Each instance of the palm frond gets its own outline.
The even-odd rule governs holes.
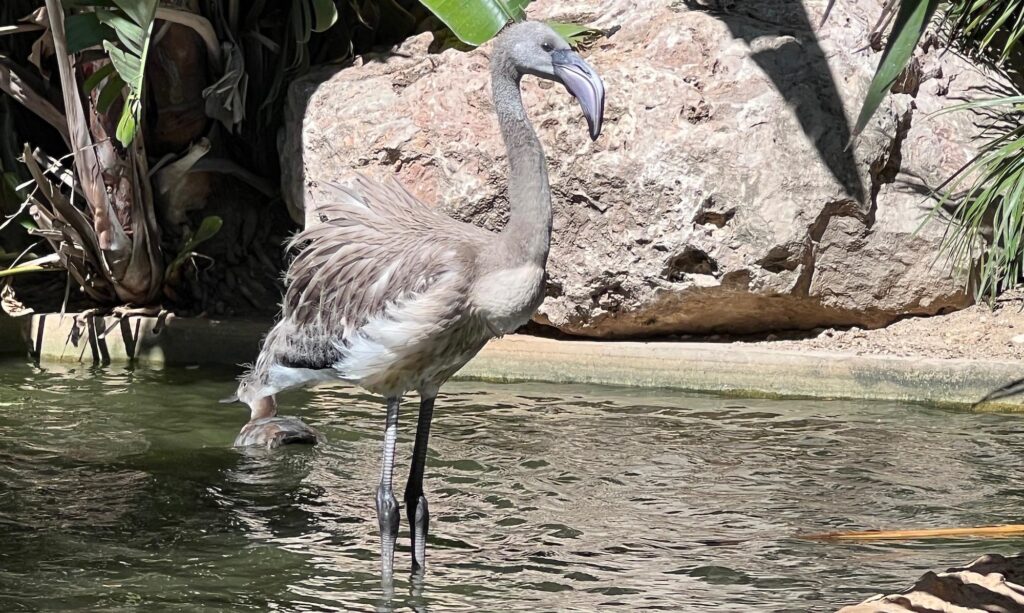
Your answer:
[[[947,19],[951,40],[966,51],[976,55],[986,56],[999,63],[1005,62],[1020,49],[1020,42],[1024,32],[1024,0],[956,0],[951,2],[947,11]]]
[[[953,106],[941,112],[1002,108],[1001,115],[990,121],[994,136],[980,148],[979,153],[940,187],[940,198],[935,211],[953,205],[942,249],[958,262],[972,264],[976,271],[975,295],[980,299],[994,300],[999,293],[1019,284],[1024,273],[1024,146],[1023,96],[1007,96]]]

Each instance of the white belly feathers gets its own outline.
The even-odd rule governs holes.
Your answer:
[[[473,286],[472,299],[477,314],[485,319],[493,330],[501,334],[512,332],[527,322],[539,306],[543,298],[544,269],[538,265],[528,264],[509,270],[496,271],[480,277]]]

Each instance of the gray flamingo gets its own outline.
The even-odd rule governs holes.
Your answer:
[[[236,395],[251,408],[251,419],[234,442],[238,446],[315,442],[320,436],[296,418],[278,417],[275,395],[285,389],[335,380],[348,381],[386,398],[387,413],[380,481],[376,493],[383,576],[391,577],[399,520],[398,505],[392,490],[393,471],[400,400],[410,390],[419,392],[420,404],[412,464],[404,496],[412,536],[413,570],[424,568],[429,515],[422,479],[431,421],[437,389],[475,355],[489,339],[509,333],[526,323],[542,302],[552,223],[551,201],[545,155],[521,101],[520,80],[527,74],[561,83],[581,104],[592,139],[598,138],[603,120],[604,85],[594,71],[550,27],[534,21],[508,26],[495,40],[491,61],[493,99],[510,165],[508,196],[511,210],[507,226],[498,234],[447,217],[419,201],[393,179],[380,183],[358,176],[350,186],[331,186],[332,199],[318,210],[322,221],[297,235],[292,245],[299,250],[287,273],[282,316],[267,335],[254,367],[242,378]]]

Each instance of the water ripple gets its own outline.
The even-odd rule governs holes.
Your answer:
[[[850,529],[968,525],[1013,521],[1024,499],[1018,478],[1024,468],[1024,417],[973,415],[888,403],[740,400],[650,391],[576,386],[454,384],[439,399],[428,459],[427,489],[433,515],[428,574],[420,584],[399,572],[393,598],[385,598],[379,585],[373,497],[383,417],[380,401],[350,388],[334,387],[282,397],[286,413],[300,415],[327,435],[328,445],[273,452],[231,450],[228,445],[245,418],[243,409],[215,402],[230,393],[234,372],[213,370],[41,369],[6,362],[0,373],[0,611],[185,610],[261,611],[412,610],[424,611],[645,609],[680,611],[825,611],[901,585],[925,570],[960,563],[984,552],[1020,550],[1022,540],[827,545],[794,538],[798,533]],[[416,409],[411,402],[401,415],[399,466],[409,465]],[[408,569],[408,537],[402,533],[396,563]]]

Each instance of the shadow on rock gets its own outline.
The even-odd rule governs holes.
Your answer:
[[[698,0],[683,0],[688,8],[713,15],[727,26],[734,37],[744,40],[751,50],[751,57],[767,76],[792,109],[804,133],[814,145],[820,157],[836,180],[842,185],[847,195],[861,203],[865,202],[866,190],[858,173],[852,148],[847,148],[852,133],[837,86],[808,14],[801,0],[744,0],[706,4]]]

